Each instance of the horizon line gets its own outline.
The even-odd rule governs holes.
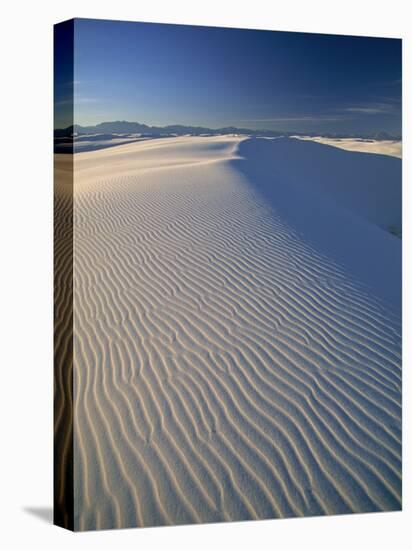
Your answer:
[[[240,130],[240,131],[247,130],[254,133],[265,132],[291,135],[295,134],[308,135],[318,135],[320,136],[330,134],[330,135],[355,137],[370,136],[368,137],[378,134],[383,134],[398,140],[402,140],[402,133],[398,134],[391,134],[385,131],[378,130],[365,133],[338,132],[328,131],[323,132],[296,130],[286,130],[282,129],[278,130],[265,128],[253,128],[234,126],[233,125],[216,127],[204,126],[200,124],[184,124],[177,122],[169,124],[163,125],[150,124],[133,120],[118,119],[114,120],[103,120],[94,124],[81,124],[76,122],[65,127],[59,127],[54,130],[66,130],[72,127],[79,126],[84,128],[91,127],[95,127],[104,124],[124,123],[133,124],[137,124],[151,128],[159,128],[163,129],[175,126],[179,126],[185,128],[194,128],[207,130],[218,131],[227,129]]]

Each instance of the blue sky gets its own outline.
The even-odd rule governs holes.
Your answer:
[[[255,129],[262,128],[293,131],[364,133],[384,131],[401,134],[401,40],[296,33],[76,19],[75,24],[74,75],[75,123],[85,125],[114,120],[136,121],[154,125],[180,124],[199,125],[215,128],[230,125]],[[57,123],[64,125],[64,110],[70,100],[71,80],[62,74],[56,80]]]

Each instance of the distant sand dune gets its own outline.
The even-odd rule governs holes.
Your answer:
[[[379,154],[391,156],[398,158],[402,158],[402,141],[398,140],[380,140],[356,138],[328,138],[320,136],[316,137],[302,136],[293,136],[294,138],[299,139],[313,141],[350,151],[354,151],[368,153]]]
[[[262,188],[263,176],[251,160],[257,143],[234,137],[191,138],[187,137],[142,142],[76,155],[74,263],[74,385],[75,526],[76,530],[392,510],[401,508],[401,357],[399,295],[385,292],[385,286],[399,285],[400,241],[341,205],[332,206],[333,228],[327,216],[314,222],[302,215],[293,217],[292,199],[300,203],[294,186],[285,188],[273,162],[265,164],[268,191]],[[393,267],[380,260],[381,278],[365,269],[352,269],[348,239],[357,236],[356,250],[375,266],[381,255],[392,259]],[[306,190],[297,212],[309,209],[321,190]],[[326,247],[324,233],[335,246]]]

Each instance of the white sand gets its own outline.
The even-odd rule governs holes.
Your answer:
[[[286,184],[276,171],[276,155],[253,164],[254,146],[257,156],[262,142],[233,137],[183,137],[148,141],[76,155],[74,264],[75,464],[75,528],[87,529],[281,517],[400,509],[401,501],[401,396],[399,287],[400,241],[357,213],[321,197],[321,190]],[[262,180],[266,182],[272,198],[259,186]]]
[[[318,136],[313,137],[307,136],[292,136],[297,139],[314,141],[320,143],[333,146],[339,148],[350,151],[380,154],[391,156],[398,158],[402,158],[402,141],[396,140],[375,140],[363,139],[343,138],[337,139]]]

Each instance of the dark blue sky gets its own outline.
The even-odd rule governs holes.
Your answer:
[[[262,128],[297,131],[365,133],[384,131],[401,134],[401,40],[187,26],[76,19],[74,27],[75,39],[74,64],[75,122],[84,125],[113,120],[126,120],[158,125],[174,124],[202,125],[214,128],[230,125],[255,129]],[[63,107],[67,99],[64,81],[60,82],[57,96]]]

